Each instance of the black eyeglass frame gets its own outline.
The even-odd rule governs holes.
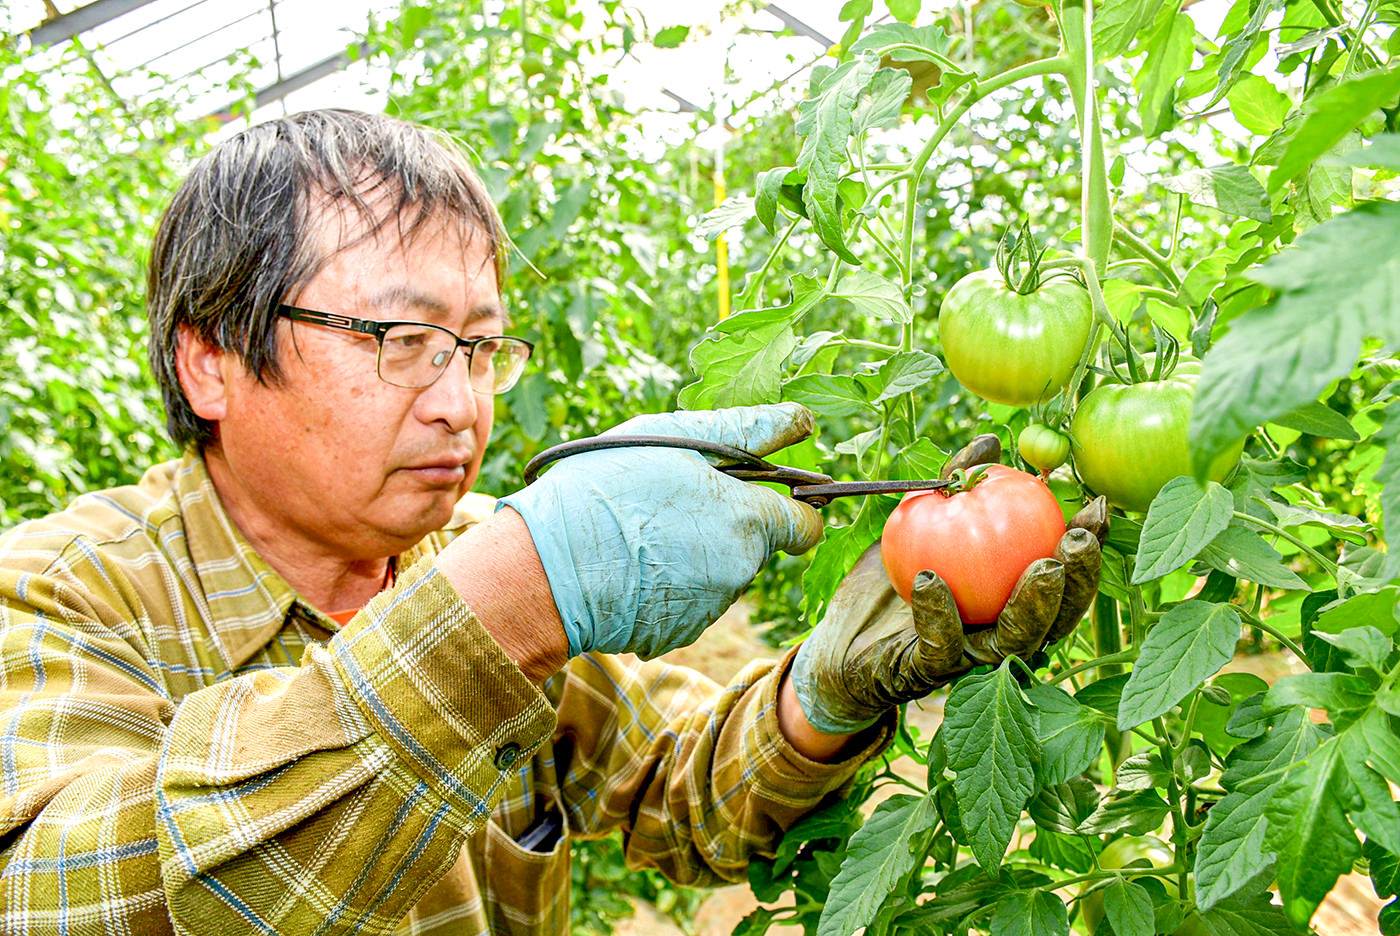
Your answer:
[[[493,340],[506,339],[524,345],[527,349],[526,362],[533,353],[534,344],[526,339],[507,335],[490,335],[471,338],[462,338],[446,328],[421,321],[403,320],[384,321],[360,319],[336,313],[330,313],[307,309],[287,304],[280,304],[277,309],[278,315],[289,320],[318,325],[372,336],[376,339],[378,351],[382,352],[384,335],[394,326],[410,326],[434,328],[453,338],[457,342],[453,354],[460,348],[467,348],[468,366],[478,345]],[[406,389],[424,389],[437,381],[450,365],[450,355],[447,361],[430,383],[407,388],[386,379],[386,383]],[[380,371],[377,355],[376,372],[381,380],[385,379]],[[514,386],[514,382],[503,390],[492,392],[502,393]]]

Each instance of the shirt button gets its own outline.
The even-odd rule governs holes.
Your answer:
[[[519,745],[513,742],[509,742],[496,749],[494,763],[498,770],[509,770],[518,760],[522,751]]]

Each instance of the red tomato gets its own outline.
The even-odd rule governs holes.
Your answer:
[[[910,599],[914,578],[920,570],[933,570],[949,585],[964,623],[985,624],[996,620],[1021,574],[1034,560],[1051,556],[1066,528],[1060,506],[1046,484],[1034,475],[1001,465],[991,465],[971,489],[949,495],[937,490],[907,493],[887,522],[882,534],[882,550],[886,571],[895,589],[907,603]]]

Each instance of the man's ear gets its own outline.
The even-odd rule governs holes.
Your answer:
[[[227,366],[234,363],[231,354],[210,344],[201,338],[188,325],[181,325],[179,332],[176,355],[177,375],[191,408],[196,415],[209,422],[216,422],[226,417],[228,408]]]

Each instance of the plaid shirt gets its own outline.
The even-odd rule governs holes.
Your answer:
[[[814,765],[791,748],[777,728],[776,691],[786,664],[752,664],[726,688],[660,661],[597,655],[578,656],[541,691],[524,678],[432,564],[432,556],[490,502],[469,494],[452,525],[401,556],[399,580],[344,627],[308,605],[253,550],[224,513],[200,458],[151,468],[139,485],[86,495],[61,514],[23,524],[0,539],[0,926],[3,933],[397,933],[401,934],[564,933],[568,930],[569,838],[624,830],[628,860],[693,885],[743,879],[749,854],[770,851],[781,832],[889,741],[888,723],[863,751],[837,765]],[[551,812],[561,816],[565,836],[534,851],[517,841],[528,827]]]

